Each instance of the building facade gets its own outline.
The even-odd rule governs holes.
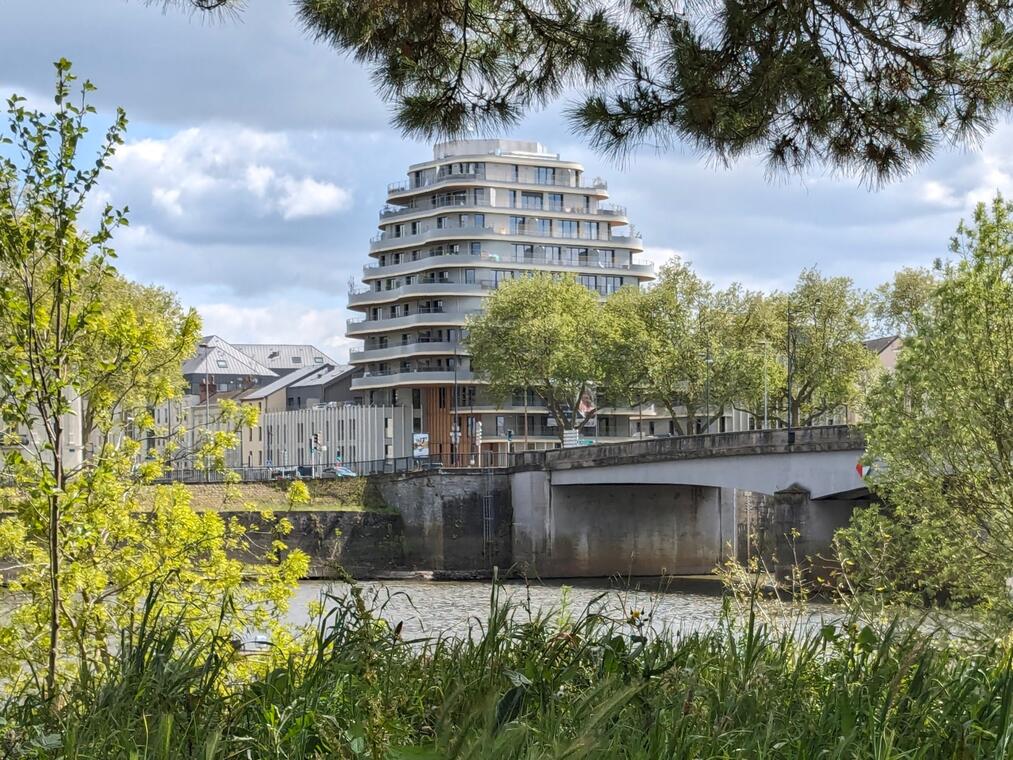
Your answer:
[[[363,392],[365,404],[410,404],[415,410],[414,432],[428,434],[431,455],[446,456],[456,444],[462,452],[474,451],[480,422],[484,450],[504,450],[510,430],[514,449],[554,447],[559,441],[558,431],[540,398],[521,392],[508,405],[494,403],[485,393],[461,341],[466,321],[502,281],[532,273],[567,273],[604,297],[627,285],[638,285],[653,278],[653,266],[638,261],[643,242],[632,231],[624,208],[607,203],[607,184],[599,179],[587,180],[582,166],[550,152],[539,143],[508,140],[462,140],[435,145],[433,159],[409,167],[407,179],[388,186],[388,204],[380,214],[379,234],[369,243],[372,262],[363,269],[362,288],[349,294],[349,308],[363,315],[348,321],[347,336],[363,340],[362,349],[351,352],[350,361],[364,372],[352,380],[351,389]],[[590,437],[629,438],[634,410],[607,410],[585,433]]]

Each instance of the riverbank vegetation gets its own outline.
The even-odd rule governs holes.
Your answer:
[[[536,611],[498,604],[494,590],[488,619],[474,622],[471,636],[408,640],[397,620],[384,621],[382,601],[357,588],[336,600],[308,650],[298,656],[250,655],[274,661],[274,666],[241,680],[232,674],[238,652],[211,630],[195,638],[166,614],[144,618],[123,641],[104,673],[81,672],[56,708],[29,696],[11,698],[2,708],[5,757],[66,758],[354,758],[432,760],[443,758],[557,758],[768,757],[909,758],[1007,757],[1013,745],[1013,677],[1009,649],[999,644],[965,652],[915,627],[887,626],[882,629],[801,621],[789,629],[770,628],[749,612],[738,623],[728,614],[712,628],[681,636],[653,631],[648,611],[625,608],[607,596],[583,610]]]

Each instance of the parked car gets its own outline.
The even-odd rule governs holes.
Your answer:
[[[289,480],[299,478],[299,473],[298,468],[293,466],[294,467],[284,467],[272,469],[269,476],[271,480]]]
[[[314,471],[314,467],[311,465],[300,465],[297,467],[298,477],[303,478],[311,478],[315,475]]]
[[[338,465],[336,466],[329,466],[322,469],[320,476],[321,478],[337,479],[353,477],[357,477],[357,473],[345,466]]]

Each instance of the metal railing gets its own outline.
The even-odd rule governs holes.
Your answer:
[[[384,219],[449,208],[482,208],[533,211],[544,211],[619,217],[626,217],[626,208],[617,204],[601,204],[594,210],[581,205],[577,206],[545,202],[538,204],[522,201],[513,203],[505,202],[493,202],[485,198],[440,198],[433,202],[404,206],[394,206],[388,205],[381,209],[380,217]]]
[[[495,262],[541,264],[557,267],[590,267],[637,271],[650,271],[651,264],[619,263],[602,259],[598,256],[589,255],[584,259],[566,259],[558,257],[518,254],[514,253],[492,254],[484,251],[478,254],[463,252],[444,254],[429,254],[415,259],[382,265],[378,263],[363,265],[364,273],[371,273],[375,270],[386,270],[418,263],[431,259],[437,259],[449,256],[460,257],[465,261],[469,260]],[[423,265],[424,266],[438,266],[437,262]],[[591,251],[597,250],[597,247],[589,247]]]

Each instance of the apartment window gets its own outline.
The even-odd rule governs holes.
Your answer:
[[[525,229],[525,217],[515,216],[511,216],[509,221],[511,234],[519,234]]]
[[[534,259],[535,255],[535,246],[528,244],[514,244],[514,254],[515,260],[522,261],[530,261]]]
[[[377,341],[378,348],[384,349],[388,347],[388,338],[385,336],[380,336]]]
[[[411,221],[411,234],[414,235],[418,234],[419,230],[419,221]]]
[[[420,257],[420,251],[418,250],[413,250],[411,253],[411,257],[412,261],[417,261]]]
[[[595,240],[599,238],[599,228],[597,222],[585,222],[584,225],[585,230],[584,235],[585,238]]]
[[[474,214],[473,217],[474,222],[474,226],[478,228],[485,228],[485,218],[484,214]]]
[[[535,230],[539,235],[551,235],[551,223],[549,219],[543,219],[539,218],[534,220],[535,226]]]
[[[438,389],[438,408],[445,409],[447,405],[446,402],[446,388],[441,385]]]
[[[439,216],[441,217],[437,217],[436,224],[437,229],[443,229],[447,227],[447,217],[443,216]]]
[[[508,195],[508,207],[513,208],[518,207],[517,198],[517,191],[513,190],[507,191]]]
[[[546,262],[551,263],[561,261],[561,248],[558,246],[544,246],[542,250],[545,257]]]
[[[468,284],[474,284],[476,280],[476,269],[464,269],[464,282]]]
[[[592,290],[597,290],[597,277],[594,275],[579,275],[577,279],[579,283]]]
[[[494,270],[494,286],[498,287],[499,284],[513,278],[515,273],[511,270]]]
[[[562,237],[573,238],[577,238],[577,222],[573,220],[560,220],[558,223],[559,235]]]
[[[401,254],[399,253],[394,253],[391,257],[393,266],[401,263]]]
[[[519,165],[512,165],[512,179],[515,183],[519,181]]]
[[[495,420],[496,430],[496,436],[506,436],[506,428],[505,417],[501,415],[497,415]]]
[[[547,184],[551,185],[555,184],[555,169],[550,167],[536,167],[536,182],[539,184]]]
[[[527,192],[522,192],[522,207],[528,209],[543,209],[543,197],[541,193]]]
[[[550,210],[559,211],[563,209],[563,194],[559,193],[548,193],[548,207]]]
[[[301,364],[302,362],[302,357],[298,356],[292,356],[292,363],[295,364]]]
[[[471,255],[477,256],[481,254],[481,242],[474,241],[469,244],[469,250]]]

